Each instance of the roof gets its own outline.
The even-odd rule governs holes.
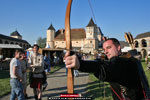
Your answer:
[[[75,29],[71,29],[71,39],[73,40],[78,39],[82,39],[86,38],[86,34],[84,29],[82,28],[79,28]],[[55,34],[55,40],[64,40],[65,34],[65,30],[63,29],[58,30]],[[62,31],[63,31],[63,32],[62,33]]]
[[[99,26],[98,29],[98,30],[102,37],[103,35],[104,37],[104,35],[101,30]]]
[[[92,18],[91,18],[87,26],[85,27],[95,26],[96,26],[96,25],[93,20]]]
[[[0,34],[0,39],[4,39],[14,41],[26,43],[30,44],[25,40],[17,39],[12,37]]]
[[[18,36],[22,37],[18,32],[17,30],[13,32],[9,35],[14,36]]]
[[[51,24],[48,29],[49,30],[55,30],[55,29],[52,24]]]
[[[139,34],[134,38],[136,39],[145,38],[146,37],[150,37],[150,32],[147,32]]]
[[[128,47],[129,47],[129,44],[127,42],[123,41],[119,41],[121,46],[121,48]]]
[[[0,44],[0,48],[6,48],[17,49],[21,49],[23,48],[18,45],[12,44]]]

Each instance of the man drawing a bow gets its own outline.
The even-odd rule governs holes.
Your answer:
[[[121,50],[120,44],[118,40],[114,38],[108,38],[103,44],[103,48],[104,52],[108,59],[109,60],[104,60],[88,61],[84,61],[78,58],[78,56],[76,55],[68,56],[69,52],[67,52],[64,58],[65,59],[66,67],[67,68],[72,68],[80,70],[78,71],[94,73],[96,76],[97,77],[101,80],[109,82],[111,87],[113,98],[115,100],[142,100],[146,97],[143,91],[143,86],[142,88],[140,77],[138,73],[137,63],[135,62],[138,60],[133,57],[127,58],[120,56],[122,55]]]

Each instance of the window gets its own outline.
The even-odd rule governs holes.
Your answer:
[[[89,42],[92,43],[92,41]]]
[[[22,44],[20,43],[21,48],[22,46]]]
[[[135,48],[138,48],[139,46],[139,45],[138,41],[135,41]]]
[[[5,41],[5,44],[9,44],[9,42],[7,41]]]
[[[14,44],[12,41],[10,44]]]
[[[142,47],[147,47],[147,44],[145,39],[144,39],[140,42],[142,42]]]
[[[3,43],[1,39],[0,40],[0,44],[2,44]]]

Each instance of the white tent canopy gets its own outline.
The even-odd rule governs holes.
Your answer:
[[[120,50],[123,52],[127,52],[133,48],[130,47],[125,47]]]
[[[49,44],[47,43],[45,48],[50,48]]]
[[[17,49],[21,49],[23,48],[18,45],[12,44],[0,44],[0,48],[8,48]]]

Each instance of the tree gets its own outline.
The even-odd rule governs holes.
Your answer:
[[[38,44],[40,48],[45,48],[46,44],[46,38],[39,37],[37,40],[37,44]]]

